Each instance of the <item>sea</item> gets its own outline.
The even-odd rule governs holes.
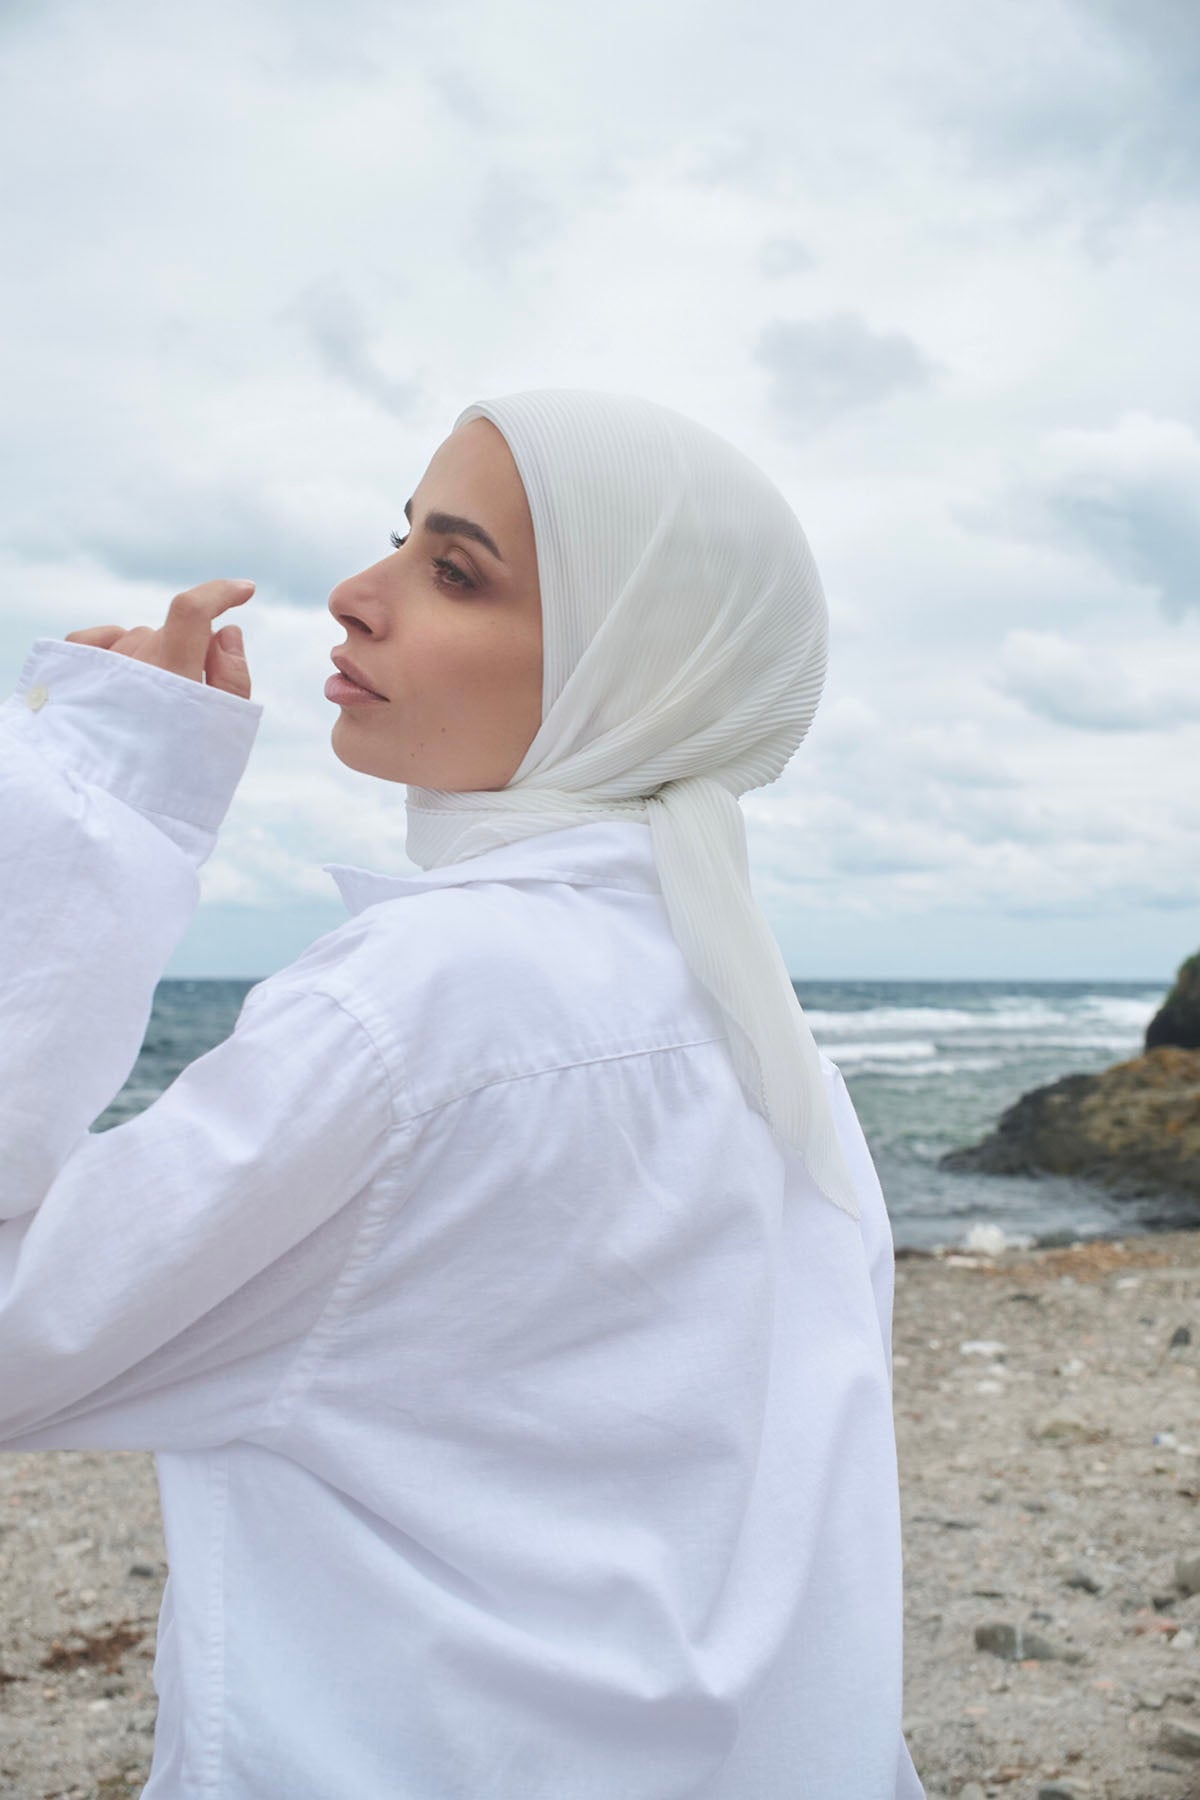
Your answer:
[[[1141,1054],[1146,1026],[1166,996],[1170,984],[1129,981],[805,981],[794,984],[816,1042],[841,1069],[868,1142],[888,1206],[896,1250],[990,1245],[1055,1242],[1098,1237],[1122,1238],[1158,1230],[1200,1227],[1200,1202],[1158,1197],[1119,1200],[1097,1185],[1067,1177],[1010,1177],[938,1170],[937,1160],[944,1151],[976,1142],[1023,1093],[1072,1073],[1089,1073]],[[186,1065],[230,1035],[251,979],[162,979],[157,988],[141,1052],[125,1086],[93,1128],[108,1129],[148,1107]]]

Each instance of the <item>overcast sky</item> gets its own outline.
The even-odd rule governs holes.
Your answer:
[[[253,756],[203,880],[203,904],[166,974],[263,977],[346,916],[323,861],[406,871],[404,788],[345,769],[330,749],[329,650],[345,638],[326,608],[334,584],[382,556],[430,456],[466,403],[528,386],[587,386],[640,392],[699,418],[753,456],[792,499],[822,571],[832,618],[829,678],[811,733],[779,781],[744,798],[754,883],[795,977],[1169,977],[1200,941],[1200,76],[1200,17],[1193,0],[867,0],[611,1],[451,0],[206,0],[204,7],[1,0],[0,92],[4,482],[0,485],[0,682],[10,693],[34,639],[103,623],[160,623],[172,593],[217,575],[255,577],[258,593],[239,613],[263,716]]]

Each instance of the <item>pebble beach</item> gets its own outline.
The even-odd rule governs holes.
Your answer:
[[[893,1338],[895,1410],[905,1553],[905,1732],[929,1800],[1200,1800],[1200,1231],[1175,1231],[992,1253],[901,1251],[897,1255]],[[140,1793],[149,1765],[156,1704],[151,1676],[157,1608],[166,1571],[153,1458],[143,1452],[0,1454],[0,1795],[6,1800],[106,1800]]]

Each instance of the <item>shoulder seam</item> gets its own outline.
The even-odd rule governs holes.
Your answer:
[[[398,1102],[391,1066],[372,1029],[357,1011],[317,982],[310,985],[285,985],[269,990],[272,994],[304,999],[315,996],[336,1008],[353,1022],[369,1044],[381,1072],[388,1099],[390,1120],[389,1135],[403,1129],[415,1115],[402,1112]],[[247,1010],[260,1004],[267,991],[268,977],[251,989],[244,998],[239,1016],[244,1016]]]
[[[655,1055],[725,1041],[723,1033],[699,1038],[589,1056],[543,1066],[512,1075],[504,1075],[486,1080],[410,1115],[404,1123],[412,1123],[432,1115],[488,1089],[602,1063]]]

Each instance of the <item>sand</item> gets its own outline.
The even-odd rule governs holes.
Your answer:
[[[895,1269],[894,1388],[905,1556],[905,1733],[930,1800],[1083,1795],[1105,1800],[1175,1800],[1200,1796],[1200,1600],[1175,1585],[1177,1557],[1200,1556],[1200,1232],[1177,1232],[996,1256],[900,1255]],[[141,1453],[0,1455],[0,1794],[7,1800],[88,1800],[139,1793],[149,1766],[155,1704],[150,1674],[164,1554],[152,1457]]]

